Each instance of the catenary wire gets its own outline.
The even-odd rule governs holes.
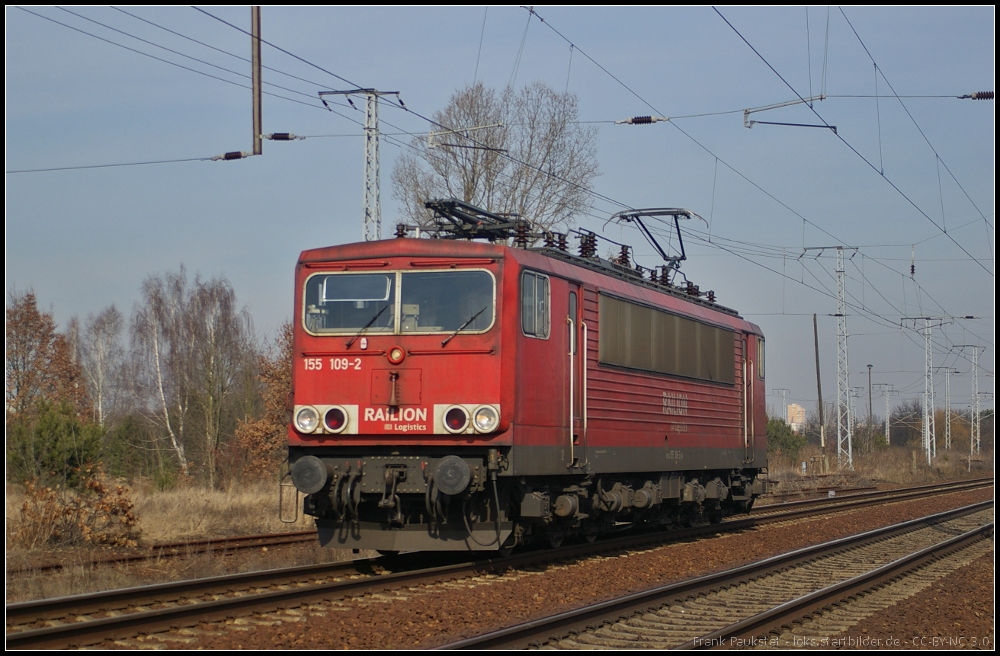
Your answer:
[[[835,136],[873,170],[915,209],[930,222],[941,231],[962,251],[992,277],[996,277],[993,273],[950,235],[891,180],[863,155],[841,135],[834,132]],[[805,103],[804,99],[743,35],[721,13],[716,7],[712,8],[720,17],[777,77]],[[814,107],[808,107],[827,128],[832,126],[822,117]]]

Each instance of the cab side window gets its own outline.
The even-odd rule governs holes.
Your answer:
[[[522,275],[521,284],[521,303],[522,331],[526,335],[542,339],[548,339],[550,328],[550,313],[549,304],[550,296],[549,277],[529,271],[525,271]]]

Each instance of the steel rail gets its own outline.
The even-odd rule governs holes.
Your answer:
[[[316,530],[280,533],[227,537],[154,544],[137,553],[113,554],[92,558],[88,563],[94,565],[113,564],[189,556],[213,552],[228,554],[250,549],[304,543],[316,540]],[[8,574],[31,573],[62,569],[68,565],[60,562],[52,562],[23,567],[8,569]]]
[[[610,617],[615,619],[658,608],[672,601],[702,594],[714,589],[731,586],[776,570],[785,569],[849,547],[855,547],[896,534],[904,533],[933,523],[985,509],[994,505],[991,500],[948,511],[804,548],[729,570],[663,586],[574,610],[565,612],[437,647],[441,650],[472,649],[523,649],[534,646],[541,640],[586,630]]]
[[[789,624],[795,620],[829,607],[833,604],[874,588],[932,561],[942,558],[988,536],[994,532],[995,522],[990,523],[930,546],[886,564],[874,570],[816,591],[692,640],[676,648],[679,649],[700,649],[729,644],[735,641],[768,634]]]

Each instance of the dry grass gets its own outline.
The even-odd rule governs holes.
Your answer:
[[[29,548],[10,538],[25,530],[23,525],[28,518],[22,512],[26,498],[24,488],[8,484],[6,499],[6,596],[7,602],[72,595],[103,590],[257,570],[344,560],[356,557],[350,550],[320,548],[318,541],[294,547],[264,549],[223,557],[207,555],[146,561],[130,565],[94,565],[90,562],[96,551],[106,555],[108,550],[91,545],[64,547]],[[262,484],[225,491],[210,491],[191,486],[158,493],[151,487],[139,486],[131,495],[141,531],[139,549],[150,544],[240,535],[308,530],[314,527],[312,518],[300,516],[295,524],[283,524],[278,517],[278,490],[275,484]],[[54,573],[45,573],[33,568],[34,564],[54,560],[64,563],[64,568]]]
[[[136,512],[142,520],[143,541],[148,544],[239,535],[273,533],[313,529],[314,525],[312,518],[303,516],[300,509],[296,524],[284,524],[278,518],[278,489],[274,483],[246,486],[236,486],[224,491],[207,490],[196,487],[177,488],[167,491],[141,489],[135,495]]]
[[[826,452],[826,469],[821,449],[814,445],[808,445],[802,449],[796,462],[773,458],[769,460],[769,479],[777,484],[775,491],[792,491],[818,485],[854,487],[875,485],[881,487],[927,484],[960,479],[993,475],[993,452],[984,452],[972,462],[971,473],[968,454],[940,449],[931,467],[927,465],[925,455],[918,449],[895,447],[877,450],[871,453],[853,455],[854,471],[838,470],[835,448],[828,446]],[[802,471],[801,462],[806,462],[806,472]]]

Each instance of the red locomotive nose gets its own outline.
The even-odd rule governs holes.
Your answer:
[[[337,432],[344,428],[347,418],[343,410],[339,408],[332,408],[327,411],[324,417],[324,422],[326,426],[330,431]]]
[[[466,427],[468,420],[468,416],[464,409],[457,407],[451,409],[446,413],[445,422],[448,428],[453,431],[459,431]]]

